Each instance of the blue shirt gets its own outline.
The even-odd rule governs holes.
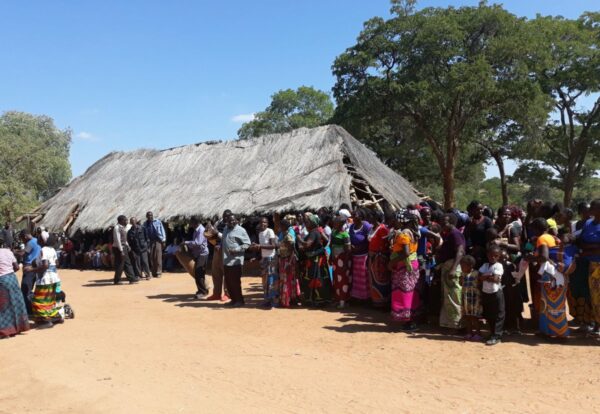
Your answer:
[[[584,243],[595,244],[600,244],[600,224],[594,224],[594,217],[586,221],[582,229],[580,237]],[[589,261],[596,262],[600,262],[600,256],[596,255],[591,256],[585,256]]]
[[[427,237],[426,237],[430,232],[427,227],[419,226],[419,228],[421,236],[418,241],[417,254],[419,256],[425,256],[427,252]]]
[[[166,240],[165,231],[163,226],[160,220],[156,219],[150,222],[145,220],[144,224],[148,237],[151,242],[158,242],[156,241],[165,242]]]
[[[26,254],[23,259],[25,265],[31,265],[33,261],[39,257],[41,252],[41,248],[35,238],[33,238],[27,242],[25,249]]]

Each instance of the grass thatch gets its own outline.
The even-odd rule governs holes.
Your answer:
[[[248,140],[195,144],[161,151],[144,149],[131,152],[113,152],[96,162],[81,176],[74,179],[55,196],[43,204],[38,211],[45,215],[40,223],[52,230],[60,230],[71,220],[70,232],[104,229],[113,224],[118,214],[133,215],[142,218],[149,209],[162,220],[195,215],[209,217],[217,216],[226,208],[243,215],[332,207],[353,201],[356,182],[368,185],[356,192],[359,199],[369,198],[365,195],[370,189],[392,206],[398,207],[420,200],[411,184],[382,163],[374,154],[339,126],[325,126],[312,129],[299,129],[290,133],[265,136]]]

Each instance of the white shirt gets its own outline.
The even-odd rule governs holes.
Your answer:
[[[276,239],[273,229],[268,228],[267,229],[258,233],[259,244],[264,245],[271,244],[272,239]],[[271,258],[275,256],[275,249],[269,249],[261,248],[261,258]]]
[[[58,259],[57,254],[54,248],[45,245],[42,249],[42,261],[48,261],[48,268],[41,277],[36,283],[40,285],[49,285],[59,283],[60,279],[57,272],[56,265]]]
[[[504,270],[502,264],[497,262],[493,264],[486,263],[480,267],[479,272],[481,274],[493,274],[491,275],[502,277]],[[490,294],[498,292],[501,288],[501,282],[496,283],[496,282],[487,281],[483,281],[482,286],[482,292]]]

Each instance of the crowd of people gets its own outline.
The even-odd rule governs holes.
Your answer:
[[[550,338],[567,338],[574,327],[590,336],[600,337],[600,199],[578,205],[577,214],[561,205],[534,200],[523,210],[516,206],[504,206],[495,211],[474,200],[464,212],[455,209],[443,211],[435,203],[424,202],[387,214],[377,209],[355,208],[344,204],[334,211],[324,208],[317,211],[247,219],[241,225],[235,214],[227,209],[216,223],[191,218],[182,243],[172,242],[165,251],[173,258],[177,254],[182,262],[189,258],[198,300],[222,300],[228,308],[246,306],[240,279],[245,262],[259,260],[263,287],[262,307],[333,306],[344,310],[350,303],[390,310],[390,321],[406,331],[414,331],[420,325],[439,326],[472,341],[483,341],[490,346],[500,343],[504,335],[519,335],[526,328]],[[15,290],[19,287],[14,272],[18,269],[17,260],[9,249],[0,249],[0,290],[9,293],[0,297],[0,336],[10,336],[29,327],[26,320],[33,319],[42,327],[58,323],[56,298],[61,286],[56,271],[57,254],[48,241],[48,233],[42,231],[37,238],[22,232],[21,237],[26,244],[23,257],[23,274],[19,298]],[[110,255],[115,269],[113,282],[120,285],[123,272],[130,283],[161,276],[168,229],[148,211],[145,222],[120,215],[112,231]],[[8,301],[24,308],[12,315],[2,305]],[[530,324],[524,324],[525,304],[530,303]],[[211,267],[212,293],[206,279],[209,262]],[[489,332],[484,340],[483,328]]]

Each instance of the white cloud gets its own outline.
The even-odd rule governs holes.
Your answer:
[[[75,138],[82,141],[93,142],[99,141],[98,140],[98,138],[94,136],[94,135],[90,133],[85,131],[81,131],[75,135]]]
[[[255,116],[254,112],[250,114],[242,114],[236,115],[231,118],[231,121],[237,123],[241,123],[248,122],[254,120]]]

